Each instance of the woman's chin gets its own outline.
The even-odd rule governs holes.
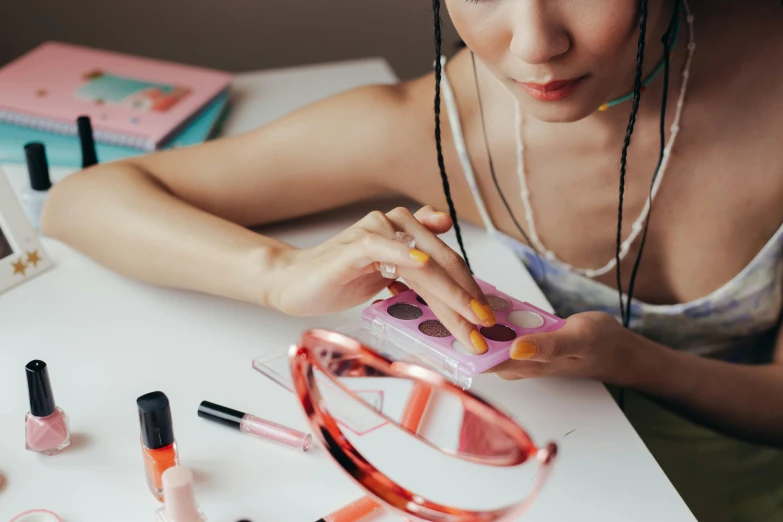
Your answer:
[[[543,122],[552,123],[570,123],[578,121],[592,115],[597,111],[599,104],[573,100],[563,100],[556,102],[540,102],[528,99],[520,99],[520,105],[527,116],[535,118]]]

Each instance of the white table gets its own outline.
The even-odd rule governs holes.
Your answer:
[[[197,497],[212,521],[301,522],[313,521],[361,495],[359,490],[319,448],[304,454],[238,434],[196,417],[198,402],[208,400],[305,430],[305,421],[292,395],[250,368],[253,357],[282,351],[311,326],[335,327],[358,319],[358,310],[312,319],[287,317],[279,313],[209,296],[154,287],[118,276],[54,240],[43,238],[43,245],[57,267],[0,296],[0,476],[0,521],[32,507],[56,510],[68,522],[137,522],[150,519],[158,505],[144,485],[135,398],[157,388],[169,395],[183,465],[191,467],[197,476]],[[532,380],[507,382],[490,375],[479,377],[473,388],[513,413],[537,441],[557,440],[561,445],[560,459],[543,494],[524,518],[530,521],[683,522],[695,519],[601,384],[585,380]],[[238,75],[235,86],[239,97],[224,132],[239,133],[268,121],[303,104],[359,84],[394,82],[394,75],[382,59]],[[57,456],[45,457],[24,450],[23,418],[28,409],[24,365],[36,357],[48,362],[56,399],[71,417],[72,446]],[[481,231],[465,225],[466,243],[477,274],[510,294],[548,308],[548,304],[513,254]],[[265,231],[297,246],[316,244],[357,220],[369,208],[353,208]],[[25,184],[25,172],[20,166],[3,166],[16,189]],[[375,521],[400,520],[393,515],[381,514]],[[68,173],[53,169],[55,181]]]

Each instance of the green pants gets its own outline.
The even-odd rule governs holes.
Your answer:
[[[747,443],[722,435],[693,423],[626,388],[624,395],[623,407],[625,414],[650,451],[699,522],[783,522],[783,450]],[[616,389],[609,389],[617,397]]]

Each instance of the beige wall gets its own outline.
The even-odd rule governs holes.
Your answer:
[[[371,56],[385,56],[401,78],[408,78],[430,71],[434,57],[432,8],[428,0],[0,0],[0,18],[3,28],[0,32],[0,64],[4,64],[45,40],[56,40],[228,70],[232,72]],[[444,53],[451,55],[457,39],[444,8]]]

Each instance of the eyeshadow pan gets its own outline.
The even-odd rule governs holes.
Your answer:
[[[487,299],[491,309],[494,311],[503,311],[507,310],[511,308],[511,303],[506,299],[502,297],[495,295],[488,295]]]
[[[414,320],[422,317],[423,311],[418,307],[414,305],[406,303],[397,303],[387,307],[387,313],[393,317],[402,320]]]
[[[491,327],[482,327],[480,330],[481,334],[488,339],[500,342],[506,342],[515,339],[517,336],[513,329],[501,324],[497,324]]]
[[[418,325],[418,329],[423,333],[431,337],[448,337],[452,335],[441,322],[437,320],[427,320]]]
[[[417,294],[416,296],[416,300],[420,303],[426,306],[428,306],[425,300],[422,298]]]
[[[530,311],[518,310],[510,313],[508,316],[508,320],[515,325],[522,328],[538,328],[544,325],[544,319],[538,314]]]
[[[477,356],[477,354],[472,353],[465,349],[463,345],[457,340],[455,340],[451,345],[452,349],[461,354],[469,356]]]

